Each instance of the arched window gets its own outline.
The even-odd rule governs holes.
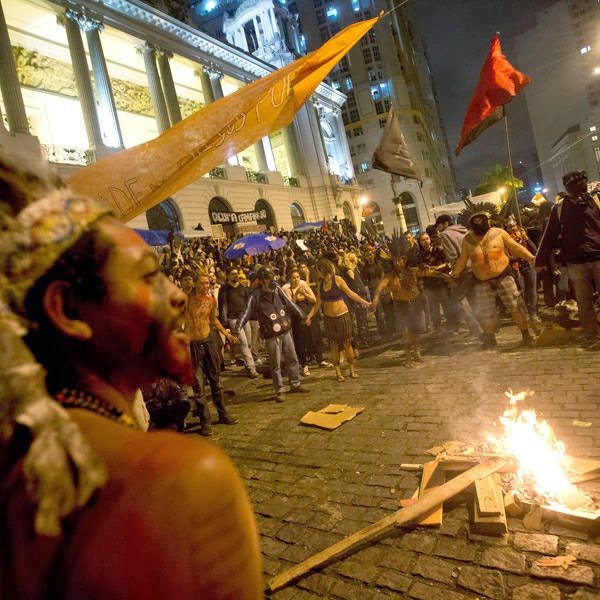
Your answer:
[[[345,218],[354,226],[356,225],[355,220],[354,212],[349,202],[345,201],[343,204],[343,208],[344,218]]]
[[[179,210],[175,201],[172,198],[168,198],[159,204],[146,211],[146,216],[149,230],[172,231],[179,231],[183,229]]]
[[[213,213],[231,213],[232,209],[228,202],[223,198],[218,196],[212,198],[209,203],[208,211],[209,213],[210,224],[221,223],[221,220],[215,220],[213,217]],[[223,231],[227,234],[235,234],[235,225],[232,223],[222,223]]]
[[[421,228],[415,198],[408,192],[403,192],[400,196],[400,201],[402,208],[407,228],[407,229],[413,233],[418,233]]]
[[[265,199],[260,199],[256,201],[254,209],[255,211],[264,210],[266,213],[266,218],[257,220],[257,224],[265,226],[266,231],[270,231],[277,228],[274,212],[271,206]]]
[[[299,226],[298,225],[306,222],[306,220],[303,209],[300,205],[296,203],[291,203],[290,209],[293,227]]]

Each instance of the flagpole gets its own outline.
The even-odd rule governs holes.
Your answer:
[[[397,192],[397,188],[396,186],[397,182],[393,174],[390,174],[391,179],[390,181],[393,194],[393,200],[394,204],[396,208],[397,217],[399,221],[400,229],[401,233],[407,232],[407,226],[401,202],[400,197]],[[397,197],[398,199],[398,203],[394,202]]]
[[[503,113],[503,117],[505,129],[506,144],[509,168],[509,173],[511,180],[511,187],[513,191],[513,196],[514,200],[517,219],[518,225],[522,228],[521,216],[516,188],[514,184],[514,177],[509,134],[508,121],[506,113],[505,106],[503,106],[502,109]]]

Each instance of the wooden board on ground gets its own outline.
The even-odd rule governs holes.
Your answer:
[[[592,459],[581,458],[577,457],[565,456],[565,463],[566,467],[569,472],[569,479],[571,483],[580,483],[598,478],[600,478],[600,461]]]
[[[497,536],[504,535],[508,531],[504,506],[503,494],[500,485],[500,479],[499,475],[495,473],[475,483],[475,494],[469,506],[471,519],[470,526],[471,532],[476,534]],[[481,512],[480,507],[484,508],[485,514]]]
[[[587,532],[592,537],[597,537],[600,533],[600,512],[582,508],[571,510],[565,507],[551,506],[541,506],[542,516],[544,522],[550,522],[582,531]],[[529,509],[534,505],[525,501],[521,500],[523,506]]]
[[[329,430],[335,429],[347,421],[352,419],[358,414],[364,410],[364,407],[351,407],[346,405],[336,404],[331,404],[326,407],[316,412],[310,411],[303,416],[300,421],[303,424],[315,426]]]
[[[495,472],[504,465],[504,459],[496,458],[484,462],[457,476],[421,498],[414,503],[349,536],[274,577],[267,583],[267,589],[272,592],[278,590],[309,572],[364,546],[369,542],[379,539],[391,531],[399,527],[414,526],[423,515],[427,514],[434,508],[455,496],[478,480]]]
[[[422,497],[432,492],[445,482],[445,477],[443,472],[438,469],[439,462],[435,460],[424,464],[419,491],[419,497]],[[437,527],[441,526],[443,517],[443,505],[439,505],[417,522],[419,526],[424,526]]]

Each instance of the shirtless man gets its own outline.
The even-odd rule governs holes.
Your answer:
[[[496,297],[500,297],[504,305],[510,312],[515,323],[519,328],[523,337],[522,346],[532,346],[533,339],[528,329],[526,308],[511,273],[507,249],[513,255],[532,263],[535,257],[525,248],[513,240],[507,232],[502,229],[490,226],[488,214],[480,212],[472,215],[470,221],[472,231],[463,238],[461,253],[451,274],[451,278],[458,278],[470,259],[472,271],[475,278],[474,295],[480,324],[483,330],[482,350],[497,346],[495,335],[497,324]]]
[[[182,278],[182,288],[189,298],[186,313],[186,331],[192,340],[190,346],[195,373],[195,380],[194,389],[196,406],[193,410],[200,420],[201,434],[207,436],[211,435],[212,431],[210,412],[203,393],[203,384],[205,375],[211,388],[212,399],[217,409],[219,418],[218,423],[232,425],[238,421],[226,411],[223,399],[220,382],[220,358],[218,350],[210,340],[211,325],[215,327],[225,338],[229,342],[233,344],[237,343],[237,338],[224,328],[217,316],[217,303],[214,297],[210,292],[210,281],[207,274],[201,273],[194,288],[194,275],[188,271]]]

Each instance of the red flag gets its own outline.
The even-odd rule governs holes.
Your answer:
[[[506,57],[502,54],[499,37],[495,36],[492,41],[488,55],[480,73],[478,83],[467,111],[463,124],[459,141],[455,153],[457,157],[463,147],[472,142],[487,128],[502,117],[501,107],[512,99],[531,81],[529,77],[513,68]]]

